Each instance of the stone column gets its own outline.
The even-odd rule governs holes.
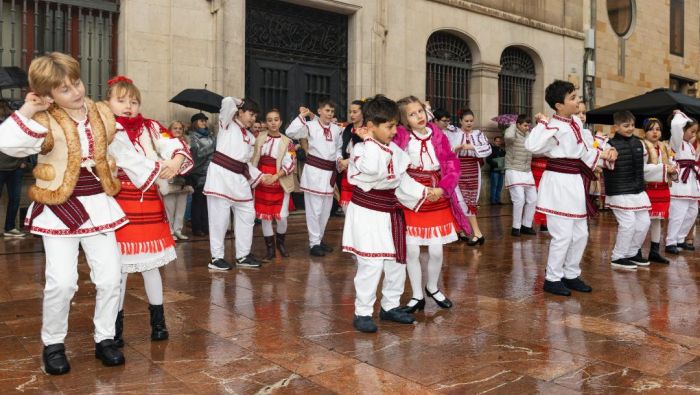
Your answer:
[[[501,68],[498,64],[480,63],[472,65],[470,101],[470,106],[476,117],[476,122],[477,128],[484,129],[491,123],[490,119],[498,115],[498,74]]]

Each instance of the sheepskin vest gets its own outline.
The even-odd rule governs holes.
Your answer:
[[[279,147],[276,160],[276,170],[279,171],[282,166],[282,161],[292,140],[283,134],[280,135],[281,141]],[[266,132],[261,132],[256,139],[255,149],[253,158],[251,160],[251,165],[257,168],[261,155],[262,147],[266,140],[268,133]],[[279,178],[278,182],[285,192],[289,193],[293,192],[295,188],[294,183],[294,174],[290,174]]]
[[[36,114],[33,119],[46,128],[48,132],[43,142],[33,174],[36,179],[36,184],[30,187],[28,193],[31,200],[48,205],[56,205],[64,203],[72,194],[80,173],[82,156],[78,128],[76,124],[64,110],[54,104],[48,110]],[[112,170],[116,170],[116,163],[107,156],[107,148],[113,139],[115,132],[115,118],[108,106],[103,103],[95,103],[85,98],[88,114],[89,126],[93,136],[93,152],[95,164],[94,170],[106,194],[112,196],[116,195],[120,189],[120,181],[113,176]]]

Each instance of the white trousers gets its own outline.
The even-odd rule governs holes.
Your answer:
[[[581,272],[580,266],[580,262],[587,243],[588,234],[587,219],[574,219],[561,217],[553,215],[547,215],[547,225],[552,238],[549,249],[546,273],[546,280],[551,281],[560,281],[562,278],[573,279],[579,276]]]
[[[309,245],[312,247],[321,243],[330,214],[333,203],[333,195],[318,195],[306,192],[304,194],[306,220],[309,236]]]
[[[163,199],[170,227],[171,233],[180,232],[182,231],[187,202],[188,193],[179,193],[175,194],[169,194],[164,196]]]
[[[522,226],[528,227],[532,227],[537,200],[537,189],[533,186],[516,185],[508,188],[513,205],[513,212],[512,227],[518,229]]]
[[[210,249],[212,258],[218,259],[219,258],[223,259],[225,250],[224,242],[226,233],[230,223],[230,213],[233,212],[234,218],[235,250],[235,255],[236,259],[245,257],[250,254],[252,244],[255,215],[254,205],[253,201],[243,202],[233,202],[229,200],[208,195],[207,202],[209,227]]]
[[[635,256],[643,244],[650,226],[651,221],[647,210],[637,211],[632,211],[617,209],[612,209],[618,223],[618,227],[615,246],[611,254],[611,260],[615,260],[623,258],[629,258]]]
[[[95,328],[94,341],[98,343],[106,339],[113,339],[115,331],[115,322],[118,311],[121,274],[120,251],[113,231],[84,237],[57,237],[43,236],[43,241],[46,259],[45,277],[46,281],[44,291],[41,337],[44,345],[64,343],[68,328],[68,319],[71,301],[78,288],[78,272],[77,268],[79,248],[82,245],[90,271],[90,277],[96,288],[96,300],[93,320]]]
[[[669,246],[684,242],[687,235],[694,224],[698,214],[698,201],[693,199],[677,199],[672,197],[670,202],[669,217],[667,228],[666,245]]]
[[[362,316],[372,316],[378,286],[383,270],[384,274],[384,279],[382,287],[382,294],[381,307],[386,311],[390,310],[399,306],[400,302],[400,298],[403,293],[406,274],[406,270],[405,265],[399,263],[394,260],[371,260],[357,257],[357,271],[354,281],[356,294],[355,305],[355,315]]]

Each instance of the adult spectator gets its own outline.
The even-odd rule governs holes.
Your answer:
[[[500,199],[504,181],[505,165],[505,156],[506,152],[504,146],[504,141],[502,136],[497,136],[493,138],[492,149],[492,154],[486,159],[490,167],[490,203],[494,205],[500,205],[501,203]]]
[[[190,148],[194,162],[194,166],[192,170],[187,176],[187,184],[191,186],[194,190],[192,196],[191,219],[192,228],[194,236],[204,236],[209,234],[208,223],[207,200],[203,193],[208,167],[216,148],[216,143],[215,139],[211,134],[207,126],[208,119],[203,113],[199,113],[192,116],[191,120],[190,141]]]

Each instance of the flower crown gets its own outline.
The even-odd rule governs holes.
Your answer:
[[[129,84],[133,84],[133,80],[130,79],[122,75],[119,75],[107,81],[108,86],[111,86],[117,83],[123,82]]]

